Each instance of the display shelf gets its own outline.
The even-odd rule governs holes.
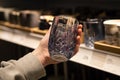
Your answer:
[[[16,24],[12,24],[8,22],[6,22],[0,21],[0,25],[2,25],[9,28],[20,30],[28,32],[39,33],[37,34],[45,35],[45,33],[49,30],[41,30],[37,28],[39,27],[33,27],[25,26],[21,26]]]
[[[103,71],[108,72],[112,74],[114,74],[120,76],[120,55],[113,53],[105,51],[94,49],[87,48],[84,44],[81,44],[78,54],[77,54],[70,59],[71,61],[81,64],[91,67],[98,69]]]
[[[11,28],[4,26],[0,26],[0,39],[11,42],[17,44],[27,47],[34,49],[38,46],[40,41],[44,35],[41,35],[36,33],[28,32],[21,30]]]
[[[76,63],[81,64],[94,68],[110,73],[115,75],[120,76],[120,55],[118,54],[113,53],[105,51],[94,49],[87,48],[83,43],[82,45],[81,43],[80,48],[77,54],[70,59],[70,61],[72,61]],[[0,28],[0,39],[13,43],[20,45],[25,46],[29,48],[35,49],[39,44],[41,39],[42,39],[44,35],[42,35],[32,32],[27,32],[23,30],[19,30],[14,28],[15,29],[1,25]]]

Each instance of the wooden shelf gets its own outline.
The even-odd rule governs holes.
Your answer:
[[[45,35],[48,30],[41,30],[37,27],[29,28],[31,27],[22,26],[14,24],[8,23],[10,22],[0,22],[0,25],[2,25],[6,27],[13,28],[11,29],[16,29],[29,32],[37,33],[43,35]]]
[[[105,43],[105,41],[103,40],[101,41],[99,41],[95,42],[95,46],[93,46],[97,49],[111,52],[118,54],[120,54],[120,46],[108,45],[110,44]]]

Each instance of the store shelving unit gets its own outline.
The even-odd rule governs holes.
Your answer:
[[[105,51],[95,49],[91,49],[87,47],[83,44],[81,44],[79,52],[69,60],[72,61],[76,63],[81,64],[94,68],[110,73],[115,75],[120,76],[120,55],[118,54]],[[40,41],[43,37],[46,32],[48,31],[43,32],[45,33],[43,34],[44,33],[40,34],[33,31],[35,30],[30,31],[32,30],[24,31],[26,30],[21,30],[13,27],[9,27],[4,25],[0,25],[0,39],[13,43],[24,46],[30,48],[35,49],[38,45]],[[67,75],[66,73],[65,75]]]

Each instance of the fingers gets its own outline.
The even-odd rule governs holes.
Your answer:
[[[74,56],[79,50],[80,45],[77,44],[76,46]]]
[[[76,39],[76,44],[79,45],[80,45],[80,42],[81,36],[78,35]]]
[[[75,54],[78,52],[80,45],[80,36],[77,36],[76,43]]]
[[[78,28],[78,34],[76,40],[76,44],[80,45],[80,41],[82,33],[82,25],[79,25]]]
[[[82,31],[82,25],[79,25],[78,28],[78,35],[80,35],[81,37]]]
[[[78,34],[76,38],[76,43],[75,54],[78,52],[80,44],[80,41],[82,33],[82,25],[79,25],[78,28]]]

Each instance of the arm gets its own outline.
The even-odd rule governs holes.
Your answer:
[[[36,57],[36,56],[31,53],[28,54],[21,58],[17,61],[13,60],[11,60],[7,62],[1,62],[0,75],[0,80],[36,80],[46,75],[46,73],[44,67]]]
[[[57,62],[51,59],[50,55],[48,51],[48,43],[50,31],[50,28],[49,30],[44,37],[40,42],[39,46],[33,51],[30,53],[26,55],[18,60],[11,60],[7,62],[1,62],[0,73],[0,80],[36,80],[46,75],[46,73],[44,67],[45,67],[50,64],[55,64],[60,62]],[[78,26],[78,35],[76,39],[76,42],[75,55],[79,49],[80,43],[80,38],[82,30],[81,31],[82,26],[80,26],[82,25]]]

